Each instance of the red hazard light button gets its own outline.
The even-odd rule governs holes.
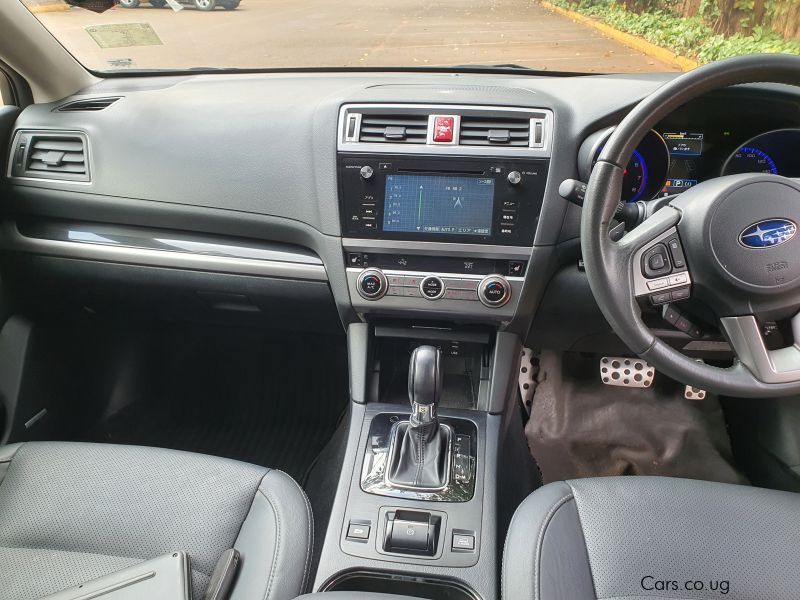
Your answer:
[[[453,141],[454,121],[454,117],[442,116],[437,116],[434,120],[434,128],[433,141],[442,143],[451,142]]]

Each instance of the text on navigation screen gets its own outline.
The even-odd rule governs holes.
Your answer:
[[[491,235],[494,191],[494,179],[487,178],[417,175],[387,175],[386,180],[383,225],[383,231],[452,234]]]

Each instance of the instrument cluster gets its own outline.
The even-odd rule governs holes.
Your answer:
[[[622,201],[633,202],[678,194],[706,180],[721,176],[745,173],[766,173],[800,179],[800,109],[794,104],[779,102],[758,105],[756,109],[741,97],[727,98],[716,96],[701,99],[680,108],[650,131],[638,145],[625,171]],[[579,155],[580,176],[585,182],[613,128],[593,133],[585,140]]]

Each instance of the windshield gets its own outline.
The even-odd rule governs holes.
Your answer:
[[[681,71],[718,58],[762,51],[800,54],[800,10],[798,0],[770,0],[767,10],[742,7],[760,4],[718,0],[379,0],[360,2],[354,0],[21,0],[68,51],[90,70],[101,72],[145,70],[402,67],[407,68],[485,68],[590,73]]]

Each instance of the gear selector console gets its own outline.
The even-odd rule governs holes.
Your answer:
[[[408,392],[411,409],[410,416],[379,414],[373,419],[362,474],[361,486],[366,493],[431,501],[462,502],[472,499],[475,485],[476,441],[477,435],[474,423],[460,419],[439,419],[438,406],[442,391],[441,351],[435,347],[426,345],[417,347],[412,354],[409,366]]]

